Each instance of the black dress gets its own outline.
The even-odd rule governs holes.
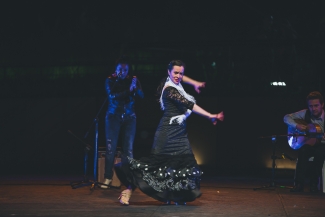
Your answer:
[[[125,184],[131,183],[131,186],[136,187],[149,196],[157,200],[164,202],[170,201],[181,202],[189,202],[194,200],[201,195],[200,189],[200,178],[202,173],[195,159],[187,136],[186,125],[186,120],[180,125],[176,123],[169,124],[171,117],[185,113],[187,109],[193,110],[194,103],[185,98],[173,87],[168,87],[164,90],[162,98],[165,109],[155,134],[154,141],[150,157],[141,158],[140,160],[129,158],[122,160],[122,167],[123,174],[117,173],[121,181]],[[125,179],[125,174],[127,175]]]

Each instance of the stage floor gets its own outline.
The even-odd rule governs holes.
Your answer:
[[[155,217],[169,216],[170,217],[193,216],[197,217],[214,216],[286,216],[290,216],[294,217],[305,216],[321,217],[325,216],[325,193],[310,193],[306,186],[305,192],[297,193],[290,193],[287,187],[292,184],[290,178],[284,178],[275,180],[281,187],[253,190],[264,185],[268,186],[271,183],[269,178],[238,176],[217,176],[203,177],[201,187],[203,195],[194,202],[187,203],[187,205],[165,205],[145,195],[137,189],[134,193],[131,198],[129,207],[120,204],[117,199],[122,188],[101,189],[97,187],[91,190],[89,186],[82,187],[75,189],[71,188],[70,182],[82,180],[82,177],[65,175],[7,175],[0,178],[0,216],[93,216],[105,216],[120,217],[124,216]]]

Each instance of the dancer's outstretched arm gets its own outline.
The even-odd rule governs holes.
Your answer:
[[[200,88],[204,88],[206,83],[207,82],[203,82],[197,81],[195,80],[190,78],[190,77],[184,75],[182,79],[183,82],[191,85],[194,86],[196,92],[199,93],[200,93]]]
[[[202,108],[196,104],[194,104],[193,108],[193,112],[206,117],[210,119],[214,125],[217,124],[217,120],[223,121],[224,117],[224,116],[223,112],[221,112],[217,114],[212,114],[206,111]]]

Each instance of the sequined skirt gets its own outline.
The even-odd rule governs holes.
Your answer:
[[[122,183],[127,186],[130,185],[134,188],[139,188],[142,192],[159,201],[165,202],[169,201],[182,202],[190,202],[201,196],[200,187],[200,180],[202,172],[197,164],[193,154],[183,155],[157,155],[153,154],[148,157],[137,160],[132,158],[122,158],[122,164],[116,168],[117,174]]]

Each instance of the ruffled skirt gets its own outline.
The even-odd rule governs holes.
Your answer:
[[[138,188],[147,195],[159,201],[164,202],[170,201],[179,202],[190,202],[201,196],[200,187],[200,180],[202,173],[195,159],[193,154],[179,155],[161,155],[153,154],[148,157],[142,158],[139,160],[127,157],[128,158],[123,157],[121,164],[115,166],[117,175],[122,183],[127,186],[131,186],[133,189]]]

